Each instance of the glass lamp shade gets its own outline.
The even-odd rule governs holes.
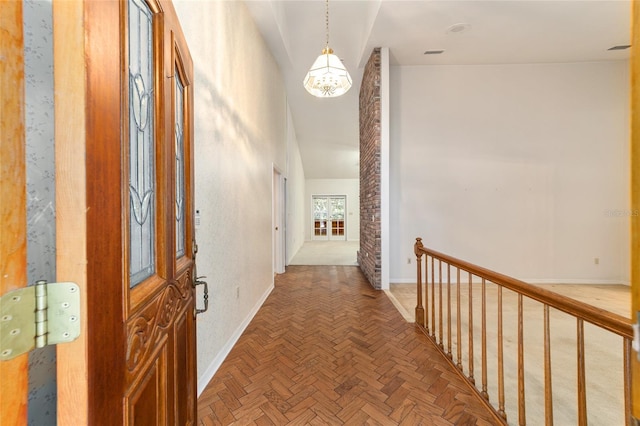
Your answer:
[[[352,81],[348,72],[339,58],[333,54],[333,50],[327,47],[323,49],[322,53],[315,61],[306,75],[303,82],[305,89],[311,94],[317,97],[335,97],[340,96],[347,92],[352,85]]]

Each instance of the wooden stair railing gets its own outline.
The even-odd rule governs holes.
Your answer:
[[[517,332],[517,383],[516,387],[517,393],[517,424],[524,426],[527,422],[526,400],[529,395],[525,391],[526,377],[536,376],[544,394],[536,399],[543,400],[542,407],[531,407],[545,412],[536,424],[554,425],[554,396],[552,390],[552,329],[550,307],[576,319],[575,395],[576,422],[579,426],[588,425],[587,397],[589,382],[586,375],[585,322],[622,338],[622,365],[618,366],[622,375],[623,419],[627,426],[632,424],[630,381],[630,362],[633,333],[630,320],[619,315],[530,284],[424,247],[421,238],[416,238],[415,248],[417,271],[417,304],[415,310],[415,323],[439,349],[457,371],[504,424],[508,424],[505,391],[505,362],[504,289],[510,290],[517,296],[516,326]],[[529,303],[528,299],[542,304],[542,372],[532,372],[525,362],[525,302]],[[492,318],[496,326],[495,359],[491,360],[497,367],[495,372],[497,405],[490,402],[496,395],[489,395],[488,352],[487,297],[487,287],[492,284],[496,286],[496,318]],[[475,342],[474,307],[478,302],[474,297],[474,291],[480,291],[480,343]],[[476,383],[475,371],[476,361],[481,367],[480,384]],[[480,360],[475,359],[474,348],[480,347]],[[464,297],[469,298],[464,310],[462,302]],[[466,280],[461,280],[461,273],[467,275]],[[461,289],[468,285],[466,295]],[[453,359],[453,344],[457,355]],[[611,377],[599,377],[606,381]]]

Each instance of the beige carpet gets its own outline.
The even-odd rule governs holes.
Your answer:
[[[623,374],[623,339],[589,324],[585,324],[585,337],[588,425],[624,425]],[[554,418],[556,425],[577,425],[576,400],[577,367],[576,358],[576,320],[562,312],[551,310],[551,333]],[[543,309],[540,303],[525,299],[523,306],[524,315],[526,416],[528,425],[544,425],[543,326]],[[509,424],[517,424],[517,295],[505,289],[503,293],[504,361],[506,408]],[[573,285],[555,284],[542,287],[628,317],[630,304],[630,287],[619,285]],[[497,405],[497,291],[495,286],[487,285],[487,375],[488,390],[492,404]],[[481,291],[479,286],[474,286],[473,301],[474,374],[477,386],[482,387],[481,344]],[[415,284],[392,285],[389,294],[403,316],[409,321],[413,321],[416,302],[416,291]],[[452,285],[452,325],[451,340],[444,321],[441,338],[446,351],[450,346],[453,359],[457,359],[456,309],[455,304],[456,286]],[[461,330],[460,341],[463,354],[468,351],[468,285],[461,285]],[[443,289],[443,319],[447,318],[446,285]],[[462,364],[467,375],[469,370],[468,356],[462,355]],[[440,335],[440,319],[436,315],[435,322],[436,332]],[[436,287],[436,307],[439,302],[439,295]],[[433,330],[433,322],[429,316],[430,326]]]
[[[359,249],[359,241],[305,241],[303,245],[293,258],[289,265],[357,265],[357,252]]]

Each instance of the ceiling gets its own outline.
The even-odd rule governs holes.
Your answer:
[[[307,179],[357,178],[359,174],[359,129],[358,98],[363,67],[374,47],[388,47],[391,65],[497,64],[626,60],[629,56],[629,50],[608,51],[610,47],[630,44],[630,2],[621,0],[532,0],[472,0],[468,1],[448,0],[331,0],[329,4],[329,44],[343,61],[353,80],[353,88],[340,98],[316,98],[307,93],[302,84],[305,73],[325,46],[325,0],[245,0],[247,6],[283,74],[297,138]],[[424,55],[427,50],[445,50],[441,55]]]

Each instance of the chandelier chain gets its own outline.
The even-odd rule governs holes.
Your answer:
[[[326,47],[329,47],[329,0],[326,0]]]

